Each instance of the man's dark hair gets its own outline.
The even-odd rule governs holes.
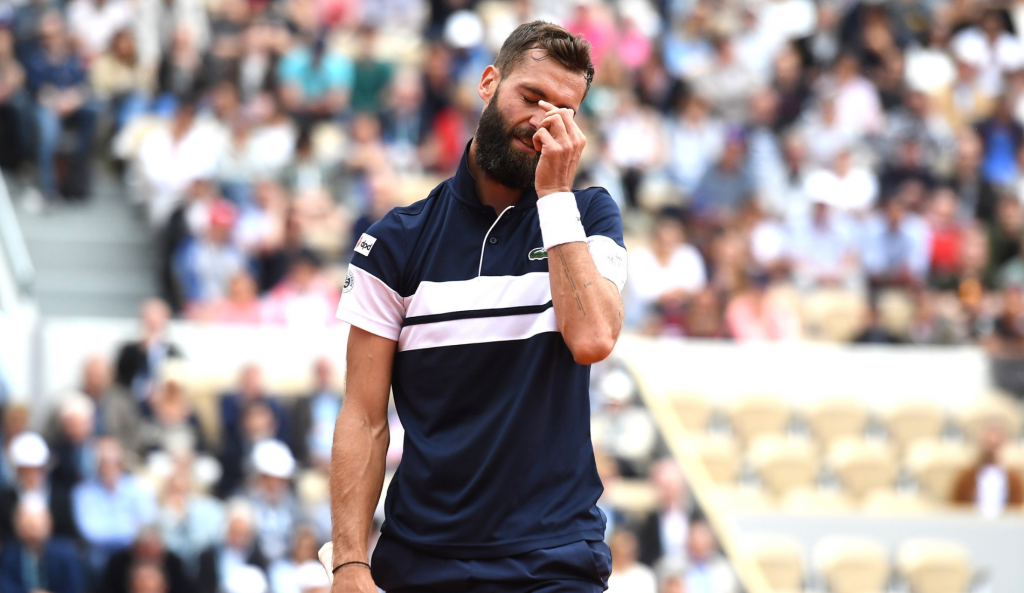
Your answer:
[[[521,25],[514,30],[504,42],[494,62],[495,67],[504,79],[528,58],[528,52],[533,49],[543,49],[547,57],[552,58],[569,70],[583,74],[586,79],[586,92],[588,92],[594,76],[594,68],[590,55],[590,43],[578,35],[574,35],[558,25],[539,20]]]

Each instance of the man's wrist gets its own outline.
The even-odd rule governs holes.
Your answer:
[[[538,215],[545,250],[566,243],[582,241],[586,242],[586,234],[582,224],[575,197],[571,191],[550,193],[538,199],[537,205]]]

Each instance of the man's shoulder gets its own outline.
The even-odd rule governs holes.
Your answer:
[[[423,226],[431,213],[445,198],[445,190],[449,180],[445,180],[433,188],[425,198],[404,206],[395,207],[380,219],[369,227],[364,235],[368,235],[371,242],[364,246],[358,243],[356,248],[357,254],[372,249],[373,242],[384,239],[389,241],[398,237],[404,238],[408,233]]]

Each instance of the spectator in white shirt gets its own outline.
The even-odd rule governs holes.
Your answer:
[[[67,11],[70,33],[79,39],[87,61],[103,53],[108,47],[115,34],[120,30],[131,27],[135,18],[135,4],[128,0],[74,0],[68,4]]]
[[[1003,75],[1024,68],[1024,47],[1019,40],[1005,30],[1002,12],[994,7],[986,10],[980,21],[980,26],[975,26],[965,29],[953,37],[950,44],[953,54],[961,60],[977,66],[980,70],[980,82],[982,90],[987,96],[995,97],[1003,90]]]
[[[169,126],[155,129],[146,135],[139,149],[138,162],[148,205],[150,223],[155,227],[162,227],[182,200],[188,187],[195,180],[212,177],[223,146],[222,138],[212,127],[199,124],[195,116],[196,106],[194,100],[185,100],[180,104],[173,120]]]
[[[839,125],[852,134],[859,137],[880,133],[884,125],[884,116],[879,95],[875,85],[860,74],[861,69],[858,59],[851,54],[843,54],[837,61],[834,67],[830,82],[835,85],[836,99],[836,114]]]
[[[1007,467],[999,462],[999,455],[1007,440],[1006,427],[1002,422],[994,420],[984,426],[979,441],[980,451],[976,463],[962,472],[955,481],[952,499],[953,504],[974,506],[981,515],[987,518],[995,518],[1002,514],[1008,506],[1019,508],[1024,504],[1024,478],[1019,470]]]
[[[705,266],[702,256],[696,248],[686,242],[685,230],[681,221],[673,211],[667,210],[659,216],[652,234],[653,240],[649,248],[638,248],[631,252],[629,262],[629,276],[632,296],[631,315],[642,316],[650,314],[652,310],[675,310],[681,307],[688,298],[703,289],[707,281]]]
[[[859,266],[857,254],[857,239],[855,226],[845,216],[830,205],[830,197],[827,193],[813,196],[813,205],[810,212],[792,222],[789,231],[788,245],[796,284],[801,290],[811,290],[826,287],[841,287],[850,290],[855,289],[859,278]]]
[[[657,585],[654,573],[650,568],[638,562],[637,557],[637,537],[631,532],[624,529],[619,529],[609,538],[609,545],[612,555],[612,573],[608,580],[608,593],[657,593]]]
[[[852,215],[862,215],[873,207],[878,197],[879,190],[877,177],[870,169],[855,164],[852,150],[848,146],[841,149],[829,168],[816,171],[808,175],[805,188],[808,195],[827,195],[832,206],[845,213]]]

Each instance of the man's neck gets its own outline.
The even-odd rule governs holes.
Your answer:
[[[516,205],[522,196],[523,190],[509,188],[498,183],[487,176],[478,166],[475,159],[477,145],[473,142],[470,146],[468,158],[469,169],[474,178],[477,195],[482,205],[491,206],[497,214],[502,213],[506,208]]]

